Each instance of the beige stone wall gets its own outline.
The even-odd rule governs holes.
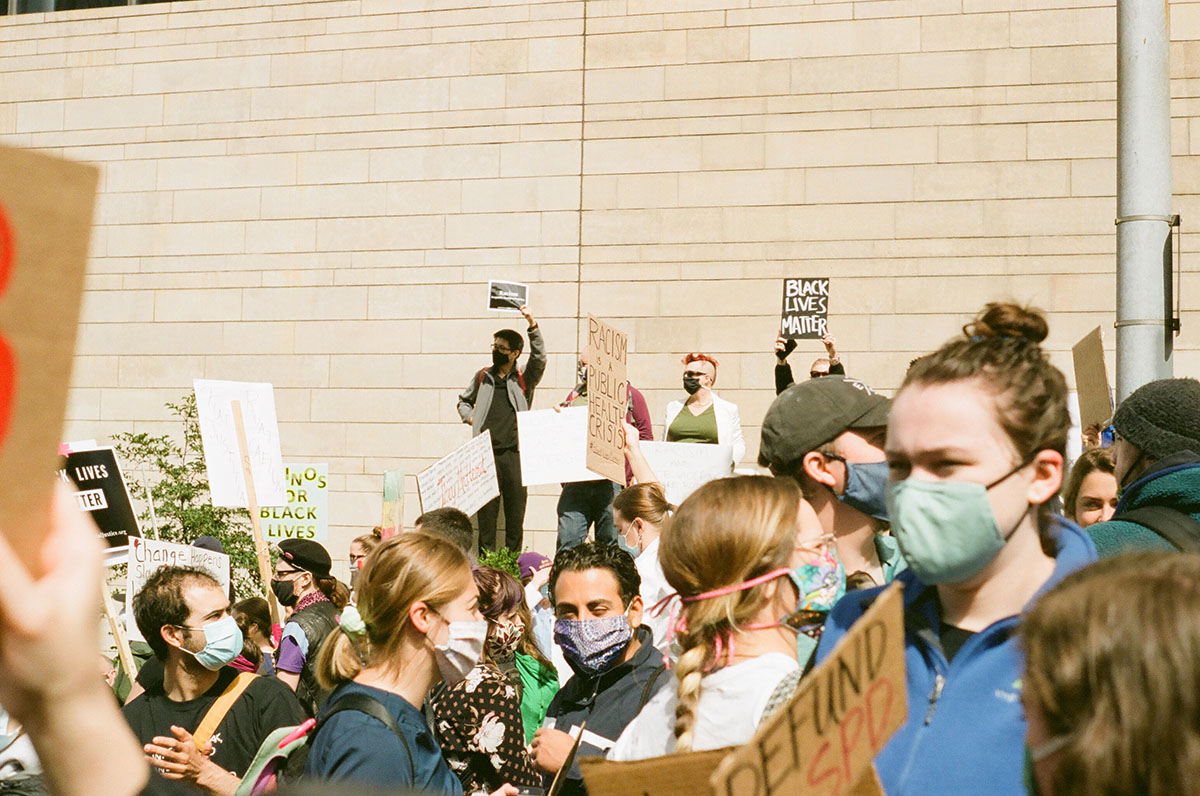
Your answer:
[[[1114,304],[1115,9],[1092,0],[857,0],[592,0],[583,2],[476,0],[197,1],[0,19],[0,140],[97,162],[105,168],[66,436],[101,437],[122,429],[164,429],[163,401],[181,396],[193,377],[271,380],[276,386],[285,460],[330,462],[337,556],[348,536],[377,522],[383,468],[420,469],[468,437],[454,410],[456,392],[485,360],[491,332],[505,323],[482,309],[487,278],[529,281],[551,354],[536,406],[547,407],[571,386],[580,312],[600,314],[632,334],[631,377],[645,392],[656,420],[679,391],[680,354],[702,349],[721,359],[720,394],[739,403],[752,461],[761,417],[772,398],[772,348],[784,275],[832,276],[832,323],[851,373],[884,388],[896,387],[911,356],[937,345],[986,300],[1014,296],[1052,312],[1051,349],[1065,367],[1070,344],[1099,323],[1111,332]],[[1171,4],[1176,206],[1187,230],[1200,220],[1200,176],[1190,135],[1200,122],[1200,2]],[[528,515],[537,548],[552,549],[556,490],[537,489]],[[1187,312],[1176,373],[1195,372],[1196,313]],[[1189,269],[1182,282],[1185,299],[1196,295],[1200,281]],[[801,374],[816,349],[811,344],[793,356]],[[407,519],[418,513],[410,477]],[[1194,235],[1184,234],[1185,260],[1195,250]]]

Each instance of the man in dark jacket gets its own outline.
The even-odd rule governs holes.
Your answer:
[[[1200,550],[1200,382],[1190,378],[1156,380],[1142,386],[1120,404],[1113,419],[1117,438],[1114,444],[1114,472],[1122,497],[1112,520],[1091,525],[1086,529],[1102,558],[1132,551],[1155,550]]]
[[[547,362],[544,342],[538,325],[527,305],[519,309],[528,322],[528,333],[531,351],[525,370],[516,367],[524,342],[520,334],[510,329],[499,330],[493,337],[492,365],[473,374],[465,390],[460,394],[457,408],[462,421],[472,427],[473,436],[489,430],[495,459],[500,495],[478,511],[479,548],[495,549],[497,521],[502,500],[505,513],[506,544],[509,549],[520,552],[522,548],[527,489],[522,484],[518,443],[516,413],[530,409],[535,388],[544,374]]]
[[[548,707],[546,725],[536,732],[530,748],[536,765],[545,772],[547,786],[567,760],[576,737],[581,735],[577,757],[603,756],[658,688],[668,682],[661,653],[653,647],[652,633],[641,624],[643,605],[639,595],[641,580],[631,555],[614,544],[585,543],[558,552],[548,581],[556,616],[554,635],[575,675],[566,682]],[[576,796],[586,793],[577,763],[571,765],[561,796]]]

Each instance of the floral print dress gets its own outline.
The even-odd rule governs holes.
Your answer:
[[[446,761],[462,783],[464,794],[492,793],[505,783],[521,786],[540,787],[543,779],[529,756],[525,742],[519,689],[493,665],[481,664],[473,669],[464,680],[453,686],[437,690],[430,698],[439,743]]]

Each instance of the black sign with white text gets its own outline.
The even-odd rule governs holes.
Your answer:
[[[90,513],[109,549],[126,547],[130,536],[139,537],[140,533],[128,490],[112,448],[99,449],[72,452],[60,461],[59,477],[78,488],[75,498],[79,510]]]
[[[783,303],[781,318],[781,335],[786,339],[821,339],[827,332],[829,278],[789,278],[784,280]]]

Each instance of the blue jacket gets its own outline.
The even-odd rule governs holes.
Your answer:
[[[999,794],[1025,796],[1023,781],[1025,723],[1019,697],[1024,665],[1015,633],[1020,617],[1014,616],[999,620],[969,639],[949,664],[940,645],[940,611],[934,587],[923,585],[910,569],[896,577],[904,586],[908,719],[875,759],[876,766],[887,796],[929,796],[933,794]],[[1033,599],[1070,573],[1097,559],[1096,550],[1086,533],[1071,522],[1058,517],[1056,564],[1052,576]],[[818,663],[829,655],[833,647],[883,588],[850,593],[832,609],[817,652]]]

